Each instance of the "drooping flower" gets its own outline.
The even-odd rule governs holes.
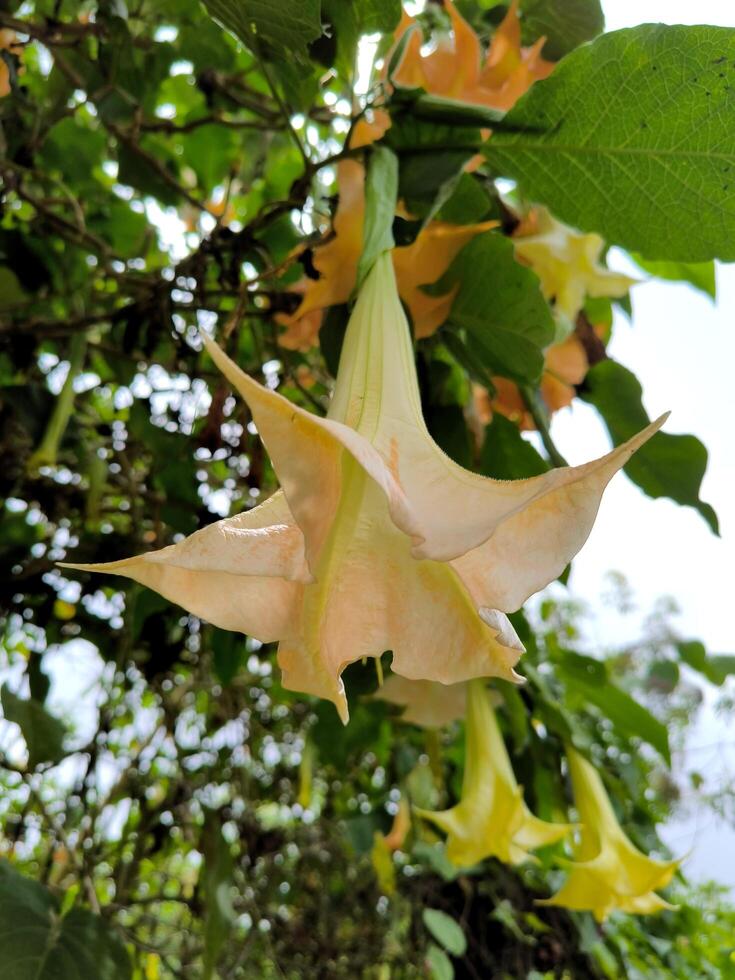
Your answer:
[[[464,717],[466,712],[466,683],[446,685],[427,680],[410,680],[393,672],[371,697],[404,708],[400,720],[428,729],[440,728]]]
[[[555,66],[539,57],[543,39],[529,49],[522,48],[516,1],[494,35],[484,61],[478,36],[450,2],[446,0],[453,34],[440,37],[433,52],[423,54],[421,31],[413,31],[394,77],[396,84],[423,87],[430,93],[506,110],[538,79],[546,77]],[[317,312],[349,300],[354,289],[361,250],[364,213],[364,168],[358,160],[344,159],[337,167],[339,202],[332,221],[332,236],[313,252],[313,264],[319,275],[318,279],[303,279],[298,288],[304,298],[291,316],[279,315],[276,320],[287,328],[279,339],[285,348],[306,350],[316,344],[320,321]],[[431,297],[420,288],[440,279],[464,245],[474,237],[495,225],[488,221],[461,225],[431,220],[411,244],[394,250],[394,262],[400,296],[410,311],[416,338],[428,337],[446,321],[457,290]],[[390,116],[379,108],[370,120],[359,119],[351,135],[350,146],[353,150],[379,139],[390,126]],[[405,13],[396,33],[397,42],[416,21]]]
[[[602,297],[617,298],[624,297],[637,280],[604,267],[599,260],[605,244],[603,239],[595,233],[580,233],[555,219],[545,208],[535,207],[514,233],[515,256],[529,265],[540,279],[543,294],[553,305],[557,317],[562,317],[569,333],[587,297],[598,298]]]
[[[333,237],[314,251],[313,264],[319,275],[318,279],[301,280],[296,289],[304,296],[295,314],[278,318],[287,328],[278,340],[287,348],[307,350],[316,343],[320,323],[319,312],[330,306],[346,303],[350,299],[356,284],[358,263],[362,250],[365,203],[364,196],[365,167],[355,159],[344,159],[338,166],[339,203],[333,219]],[[443,275],[461,249],[477,234],[495,227],[496,222],[489,221],[465,225],[456,225],[439,221],[430,221],[411,244],[393,249],[393,259],[400,296],[410,311],[416,336],[420,338],[430,335],[446,320],[457,289],[437,297],[428,295],[421,287],[433,283]]]
[[[519,864],[531,858],[530,851],[556,842],[570,832],[571,825],[564,823],[551,823],[538,819],[528,809],[514,775],[509,757],[484,683],[480,679],[468,683],[466,732],[465,765],[461,799],[453,808],[439,812],[417,809],[418,815],[432,822],[447,834],[447,857],[455,866],[468,867],[492,856],[511,864]]]
[[[570,746],[566,750],[576,806],[581,822],[580,836],[575,848],[575,862],[571,863],[569,878],[555,895],[539,904],[562,906],[571,909],[592,911],[598,921],[602,922],[610,912],[616,909],[632,914],[646,914],[673,907],[654,892],[669,883],[681,861],[660,861],[649,858],[636,848],[624,833],[618,822],[599,773],[583,756]]]
[[[548,77],[555,65],[542,59],[541,52],[545,39],[541,38],[530,48],[522,48],[520,23],[518,15],[518,0],[514,0],[506,16],[495,32],[485,58],[477,34],[457,10],[451,0],[446,0],[444,7],[449,13],[452,33],[437,36],[433,49],[425,54],[420,30],[414,32],[408,40],[400,63],[393,75],[394,83],[407,87],[421,87],[432,94],[506,111],[528,90],[534,81]],[[396,34],[398,39],[416,23],[405,12]]]
[[[390,253],[380,255],[360,291],[346,334],[334,393],[327,418],[316,417],[243,373],[212,340],[204,339],[211,358],[247,402],[283,489],[255,509],[216,523],[167,548],[117,562],[71,567],[120,574],[145,584],[217,626],[249,634],[264,642],[279,641],[278,657],[285,687],[333,700],[345,722],[349,714],[341,673],[354,660],[393,651],[392,670],[406,677],[452,683],[493,674],[513,681],[522,647],[505,613],[517,609],[526,598],[559,575],[589,535],[603,490],[613,475],[663,422],[662,418],[599,460],[520,481],[496,481],[471,473],[450,460],[431,439],[424,422],[408,325],[399,300]]]

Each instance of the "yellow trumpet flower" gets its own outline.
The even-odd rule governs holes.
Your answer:
[[[417,814],[432,822],[447,834],[447,857],[455,866],[468,867],[492,855],[509,864],[519,864],[531,858],[530,851],[557,842],[571,830],[571,825],[545,822],[532,814],[525,803],[521,787],[517,784],[506,748],[486,689],[482,681],[475,680],[468,684],[467,701],[465,768],[460,802],[450,809],[439,812],[416,809]]]
[[[278,657],[285,687],[332,700],[346,723],[349,713],[341,673],[352,661],[393,651],[392,669],[403,676],[448,684],[486,675],[518,680],[513,668],[523,649],[505,613],[517,609],[526,598],[559,575],[589,536],[603,490],[613,475],[663,422],[663,417],[611,453],[583,466],[558,469],[529,480],[497,481],[471,473],[450,460],[431,439],[423,419],[410,332],[399,298],[389,251],[378,257],[359,294],[346,334],[333,398],[327,418],[316,417],[248,376],[209,338],[203,338],[212,359],[247,402],[283,488],[257,508],[210,525],[181,542],[161,550],[110,563],[66,566],[131,577],[221,628],[240,631],[265,642],[279,641]]]
[[[584,305],[586,297],[599,298],[603,297],[622,298],[638,280],[602,266],[599,261],[605,243],[601,237],[594,233],[583,234],[558,221],[544,208],[536,207],[528,218],[514,233],[515,255],[529,265],[540,279],[543,294],[554,306],[554,310],[566,325],[567,332],[573,329],[577,316]]]
[[[673,907],[654,892],[669,883],[681,861],[660,861],[649,858],[636,848],[624,833],[618,822],[600,776],[594,767],[573,748],[568,747],[567,754],[575,801],[581,822],[580,837],[575,849],[576,861],[570,864],[570,877],[555,895],[539,904],[562,906],[573,910],[591,910],[600,923],[615,909],[632,914],[647,914]]]

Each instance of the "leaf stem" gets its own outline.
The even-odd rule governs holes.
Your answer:
[[[536,426],[550,461],[554,467],[565,467],[569,465],[554,443],[550,431],[548,415],[538,396],[538,392],[527,385],[519,385],[519,389],[525,404]]]

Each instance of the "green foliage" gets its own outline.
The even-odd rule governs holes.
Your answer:
[[[699,489],[706,470],[708,454],[702,443],[694,436],[658,432],[625,466],[626,473],[647,495],[656,498],[666,495],[680,504],[695,507],[707,522],[714,533],[718,533],[718,520],[713,508],[699,498]],[[597,364],[588,374],[582,396],[596,407],[604,419],[614,443],[619,445],[650,421],[642,405],[642,388],[635,376],[620,364],[608,359]]]
[[[485,430],[479,469],[484,475],[499,479],[514,479],[536,476],[548,470],[548,465],[531,443],[523,439],[516,425],[497,412]]]
[[[543,36],[547,39],[542,51],[544,58],[558,60],[582,43],[591,40],[604,30],[604,15],[599,0],[523,0],[521,5],[523,38],[527,44]]]
[[[648,260],[635,253],[632,257],[638,266],[653,277],[671,281],[688,283],[707,295],[712,299],[716,300],[716,288],[715,265],[713,261],[702,263],[691,263]]]
[[[523,193],[548,205],[560,218],[581,229],[599,231],[611,242],[639,252],[648,258],[690,262],[735,258],[735,196],[731,177],[735,163],[735,147],[730,84],[735,46],[735,32],[726,28],[647,25],[609,33],[571,53],[548,79],[536,84],[503,121],[506,129],[491,136],[484,153],[493,168],[516,179]]]
[[[19,726],[27,747],[29,769],[34,769],[43,762],[57,763],[66,755],[63,746],[65,729],[62,723],[47,712],[42,703],[32,697],[27,699],[20,698],[11,692],[5,684],[0,691],[0,697],[4,719]]]
[[[463,931],[454,919],[439,909],[427,908],[423,910],[422,917],[424,924],[431,934],[450,955],[459,957],[463,956],[467,948],[467,942]]]
[[[275,4],[266,0],[204,0],[205,5],[212,15],[231,31],[248,47],[264,46],[287,57],[305,58],[307,45],[321,36],[320,0],[292,0],[287,4]]]
[[[465,332],[469,351],[474,359],[490,372],[521,381],[536,382],[540,377],[543,365],[543,349],[553,340],[554,328],[551,313],[541,294],[536,274],[515,261],[512,244],[492,231],[475,237],[461,252],[444,277],[427,291],[439,296],[460,284],[451,309],[449,325]]]
[[[52,895],[41,885],[20,874],[6,861],[0,861],[0,929],[4,938],[0,950],[0,968],[5,976],[20,980],[54,980],[58,978],[73,977],[83,980],[130,980],[132,975],[130,961],[123,942],[103,919],[82,908],[60,910]]]

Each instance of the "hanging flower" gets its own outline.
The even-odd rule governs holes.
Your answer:
[[[514,234],[515,253],[519,259],[529,265],[540,279],[543,294],[552,304],[557,317],[562,319],[561,329],[567,333],[572,329],[587,297],[598,298],[622,298],[638,280],[613,271],[600,264],[600,259],[605,243],[599,235],[592,233],[583,234],[556,220],[545,208],[535,207],[531,213],[519,226]]]
[[[304,296],[295,313],[288,317],[281,316],[276,319],[287,328],[278,340],[285,348],[307,350],[316,344],[323,309],[345,303],[350,299],[356,284],[358,263],[362,250],[365,203],[364,198],[364,166],[356,160],[344,159],[338,166],[339,203],[333,221],[333,237],[314,251],[313,264],[319,275],[318,279],[302,280],[296,288]],[[459,252],[475,235],[495,227],[497,222],[489,221],[465,225],[455,225],[439,221],[430,221],[411,244],[393,249],[393,259],[400,296],[410,311],[415,335],[419,338],[429,336],[446,320],[457,289],[437,297],[428,295],[421,287],[433,283],[443,275]]]
[[[525,481],[496,481],[471,473],[450,460],[433,442],[424,423],[408,325],[400,303],[390,253],[380,255],[362,288],[346,333],[335,390],[327,419],[313,415],[243,373],[212,340],[204,339],[212,359],[247,402],[283,489],[254,510],[216,523],[165,549],[116,562],[71,567],[124,575],[145,584],[217,626],[250,634],[264,642],[279,641],[278,657],[285,687],[333,700],[345,722],[349,712],[341,674],[352,661],[393,651],[392,670],[406,677],[451,683],[491,675],[517,680],[513,669],[523,649],[505,613],[517,609],[526,598],[559,575],[587,538],[608,480],[662,424],[662,418],[604,457],[582,466],[559,469]]]
[[[443,8],[449,12],[451,32],[437,37],[433,51],[422,53],[423,41],[420,31],[415,30],[408,40],[402,59],[393,76],[394,83],[406,87],[421,87],[428,93],[501,110],[509,110],[535,81],[548,77],[555,65],[543,59],[540,54],[546,38],[541,38],[530,48],[522,48],[520,23],[518,15],[518,0],[514,0],[506,16],[495,32],[485,58],[478,36],[450,0],[446,0]],[[399,39],[417,22],[405,13],[395,36]]]
[[[646,914],[673,907],[654,892],[669,883],[681,861],[659,861],[648,858],[633,845],[619,825],[600,776],[593,766],[572,747],[568,747],[567,754],[575,801],[581,822],[581,830],[568,880],[553,897],[538,904],[562,906],[573,910],[591,910],[600,923],[615,909],[632,914]]]
[[[420,30],[410,36],[394,80],[398,85],[423,87],[431,93],[506,110],[538,79],[546,77],[555,66],[539,57],[543,38],[531,49],[522,49],[516,1],[496,31],[484,61],[479,38],[449,0],[446,4],[453,33],[439,38],[435,51],[423,55]],[[349,301],[354,289],[361,250],[364,213],[364,167],[358,160],[346,159],[337,164],[339,202],[332,223],[332,237],[314,250],[313,263],[319,278],[302,280],[297,289],[304,297],[292,316],[277,315],[276,321],[286,327],[279,340],[288,349],[307,350],[316,344],[321,320],[320,310]],[[393,250],[399,294],[410,312],[416,338],[429,337],[448,317],[456,291],[437,297],[427,295],[421,288],[440,279],[464,245],[477,235],[495,226],[493,221],[463,225],[431,220],[410,245]],[[390,126],[390,116],[378,108],[370,119],[360,119],[351,133],[350,147],[355,150],[380,138]],[[398,41],[416,21],[405,13],[395,36]]]
[[[482,680],[468,683],[465,761],[464,777],[460,802],[450,809],[439,812],[417,809],[417,814],[433,823],[447,834],[447,858],[458,867],[470,866],[492,856],[511,864],[519,864],[531,858],[530,851],[556,842],[569,833],[572,825],[545,822],[535,817],[528,808],[515,778],[507,751],[486,689]]]

